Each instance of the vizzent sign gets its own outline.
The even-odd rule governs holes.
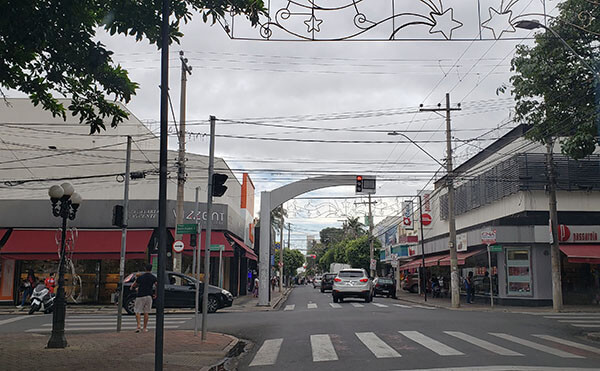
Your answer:
[[[600,242],[600,226],[573,226],[559,225],[558,238],[560,242],[583,243],[596,242]]]

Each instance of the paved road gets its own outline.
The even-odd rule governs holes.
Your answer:
[[[422,306],[385,298],[376,298],[373,303],[365,303],[359,300],[347,300],[337,306],[332,302],[330,292],[325,295],[309,286],[300,286],[294,290],[279,312],[219,313],[209,316],[209,330],[227,333],[253,341],[254,346],[241,361],[240,370],[398,370],[461,367],[465,370],[499,370],[491,366],[501,366],[505,369],[519,370],[523,369],[536,370],[600,369],[600,344],[595,344],[581,336],[584,329],[581,325],[594,326],[600,321],[600,315],[576,313],[561,315],[459,311]],[[0,317],[0,332],[23,331],[46,334],[51,326],[51,316]],[[67,332],[81,332],[110,331],[114,329],[115,316],[75,315],[67,318]],[[193,329],[193,320],[191,315],[167,315],[165,322],[168,328]],[[124,326],[127,330],[133,327],[133,318],[127,315]]]

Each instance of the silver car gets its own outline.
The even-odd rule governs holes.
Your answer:
[[[356,298],[363,298],[367,302],[371,302],[373,295],[373,284],[367,273],[364,269],[342,269],[334,279],[332,293],[334,303],[341,301],[345,298],[349,297]]]

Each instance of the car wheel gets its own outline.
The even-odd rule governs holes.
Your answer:
[[[344,299],[343,297],[340,297],[339,300],[340,303],[343,303]]]
[[[135,312],[135,298],[134,296],[130,296],[126,301],[124,304],[124,308],[127,313],[128,314],[133,315]]]
[[[324,293],[325,292],[324,288],[322,288],[320,289],[321,293]]]
[[[208,299],[208,304],[207,302],[208,309],[208,313],[214,313],[217,311],[218,307],[218,301],[216,297],[212,296],[211,295]]]

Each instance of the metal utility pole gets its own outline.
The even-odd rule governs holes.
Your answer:
[[[177,184],[177,199],[176,224],[183,224],[184,220],[184,194],[186,178],[185,170],[186,154],[186,131],[185,127],[186,113],[186,90],[187,74],[191,75],[192,67],[187,65],[188,59],[183,57],[184,52],[180,50],[181,72],[181,83],[180,106],[180,123],[178,136],[179,144],[178,159],[177,163],[178,167]],[[173,253],[173,270],[177,272],[182,272],[182,253]],[[177,234],[175,237],[176,240],[181,240],[183,235]]]
[[[561,272],[560,255],[558,233],[558,218],[556,192],[556,180],[554,166],[553,154],[554,140],[550,138],[546,141],[547,153],[547,161],[549,201],[549,214],[551,230],[551,267],[553,306],[553,310],[557,312],[561,311],[563,307],[561,280]]]
[[[447,154],[446,165],[447,169],[446,182],[448,198],[448,213],[449,235],[449,241],[448,243],[450,255],[451,269],[451,295],[452,307],[456,308],[460,307],[460,297],[459,280],[457,259],[456,246],[456,229],[454,200],[455,196],[453,181],[454,176],[453,171],[451,132],[451,111],[457,111],[461,110],[459,103],[457,108],[450,108],[450,94],[446,92],[446,108],[441,108],[439,104],[437,108],[426,109],[421,106],[420,111],[427,111],[432,112],[445,111],[446,115],[446,140]]]
[[[169,0],[162,0],[161,44],[161,75],[160,124],[160,144],[159,167],[159,185],[158,232],[159,236],[158,253],[158,259],[156,313],[155,354],[155,371],[162,371],[163,367],[164,323],[164,292],[165,280],[167,232],[166,227],[167,209],[167,167],[168,145],[168,105],[169,37],[169,26],[170,4]]]
[[[419,204],[419,211],[420,215],[419,222],[420,237],[421,243],[422,261],[423,269],[422,269],[424,277],[426,277],[425,257],[424,244],[424,235],[423,226],[424,228],[422,216],[423,215],[422,206],[422,196],[418,194]],[[427,296],[426,287],[425,285],[424,294],[424,299],[425,303],[427,300]],[[423,282],[425,282],[425,279],[423,279]],[[421,281],[421,276],[420,278],[420,283]]]
[[[199,279],[201,263],[201,241],[200,237],[201,235],[201,231],[199,223],[199,187],[195,187],[195,218],[197,231],[196,236],[196,246],[194,247],[193,268],[194,272],[194,276],[196,280],[195,287],[195,298],[194,321],[194,336],[197,336],[198,330],[198,319],[199,297]]]
[[[370,257],[369,261],[370,267],[370,273],[371,277],[375,277],[376,269],[374,269],[372,263],[374,259],[374,251],[373,228],[374,228],[373,221],[372,211],[371,202],[372,204],[371,198],[371,194],[369,194],[368,196],[368,200],[369,222],[369,238],[370,248],[369,246],[370,251],[369,255]]]
[[[291,237],[290,238],[291,232],[291,223],[288,223],[288,238],[287,247],[289,251],[290,247],[290,243]],[[314,243],[313,244],[314,246]]]
[[[283,257],[284,243],[283,245],[284,240],[283,236],[284,230],[284,226],[283,203],[280,207],[280,217],[281,215],[280,224],[280,240],[279,261],[279,271],[280,275],[279,286],[279,291],[282,292],[283,290]]]
[[[124,289],[123,284],[125,267],[126,247],[126,242],[128,219],[129,188],[131,153],[131,148],[132,140],[131,136],[127,136],[127,144],[126,161],[124,195],[123,216],[122,233],[120,257],[119,276],[119,287],[120,287],[118,300],[117,321],[117,332],[121,332],[122,318],[123,294]]]
[[[212,217],[213,189],[214,158],[215,136],[215,116],[210,116],[210,137],[209,156],[208,179],[207,204],[207,217],[206,228],[205,251],[204,278],[202,312],[202,341],[206,341],[207,329],[208,305],[208,287],[210,280],[210,249],[211,239]]]

